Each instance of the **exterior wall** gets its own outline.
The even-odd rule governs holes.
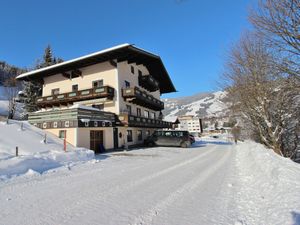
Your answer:
[[[66,130],[67,134],[66,139],[68,143],[74,146],[79,147],[90,148],[90,131],[93,130],[104,130],[103,135],[104,145],[105,149],[112,149],[114,148],[113,143],[113,130],[110,126],[109,128],[66,128],[50,129],[46,129],[46,131],[55,135],[58,137],[59,135],[59,131],[62,130]]]
[[[152,128],[148,128],[130,127],[118,127],[118,132],[120,133],[121,131],[122,135],[122,138],[119,137],[119,148],[121,148],[123,146],[130,146],[134,145],[143,144],[145,139],[147,138],[146,133],[146,131],[150,130],[150,135],[157,129]],[[132,130],[133,138],[132,142],[127,142],[127,130]],[[137,132],[138,130],[142,130],[142,140],[140,141],[138,140],[138,136]]]
[[[186,130],[190,132],[201,132],[201,130],[199,118],[195,117],[191,117],[193,118],[185,118],[183,119],[179,118],[180,123],[177,129],[180,130]]]
[[[147,75],[150,73],[144,65],[129,64],[125,61],[117,64],[117,69],[108,62],[101,63],[86,67],[80,69],[82,73],[82,76],[71,79],[66,78],[62,74],[58,74],[44,78],[43,93],[42,95],[43,97],[51,95],[52,90],[59,88],[59,93],[66,93],[72,91],[72,85],[78,84],[78,90],[82,90],[92,88],[92,82],[94,81],[103,79],[104,85],[108,85],[115,88],[115,96],[113,101],[103,101],[103,99],[97,99],[75,102],[81,104],[88,106],[92,106],[94,104],[104,104],[104,111],[112,112],[118,114],[126,109],[126,104],[131,106],[133,115],[136,115],[136,109],[137,107],[141,108],[142,112],[142,117],[144,114],[144,110],[155,113],[157,119],[159,115],[159,111],[155,111],[150,109],[127,102],[123,99],[122,94],[122,90],[125,86],[125,80],[129,82],[131,87],[136,86],[150,94],[156,98],[160,100],[160,91],[150,92],[143,88],[139,86],[138,79],[138,70],[142,71],[143,75]],[[131,66],[134,66],[135,70],[134,74],[131,73]],[[62,106],[62,107],[67,108],[66,106]]]
[[[103,99],[95,99],[77,102],[84,105],[89,106],[96,103],[104,103],[104,110],[118,114],[126,109],[126,104],[131,106],[132,115],[136,115],[137,108],[141,108],[141,116],[144,117],[144,112],[146,109],[150,113],[149,118],[151,118],[151,113],[154,113],[156,120],[159,116],[159,111],[155,111],[138,105],[126,102],[122,96],[122,88],[125,87],[125,80],[129,82],[131,87],[136,86],[160,100],[160,91],[150,92],[139,86],[138,79],[138,70],[142,71],[143,75],[147,75],[150,73],[144,65],[129,64],[126,62],[117,63],[117,69],[108,62],[103,63],[81,68],[82,76],[72,79],[68,79],[60,74],[58,74],[44,78],[43,95],[44,96],[52,95],[51,90],[59,88],[59,93],[63,93],[72,92],[72,85],[77,84],[79,90],[89,89],[93,87],[93,81],[99,80],[103,79],[103,85],[108,85],[115,88],[115,96],[113,101],[103,102]],[[113,127],[105,128],[86,128],[51,129],[46,130],[57,136],[59,135],[59,130],[67,130],[67,142],[75,146],[81,147],[90,148],[90,130],[103,130],[104,146],[106,150],[114,148],[114,142]],[[119,127],[118,127],[118,139],[119,149],[123,146],[128,146],[142,144],[147,137],[145,132],[149,130],[151,135],[156,128]],[[132,142],[127,142],[127,130],[132,130],[133,138]],[[142,140],[138,140],[138,130],[142,130]],[[135,73],[131,74],[131,65],[133,65],[135,69]],[[122,133],[122,137],[119,137],[119,133]],[[69,104],[70,107],[73,104]]]
[[[105,62],[81,68],[80,69],[83,75],[72,79],[65,78],[62,74],[58,74],[44,78],[43,92],[42,96],[48,96],[52,94],[51,92],[53,88],[54,89],[59,88],[59,93],[63,93],[72,92],[72,85],[78,84],[78,90],[89,89],[93,87],[93,81],[95,81],[103,79],[103,85],[108,85],[114,88],[118,93],[118,86],[117,69],[108,62]],[[118,113],[118,98],[115,97],[113,102],[109,102],[105,103],[104,111],[108,111]],[[91,105],[95,103],[103,103],[103,100],[99,99],[89,103],[88,101],[85,105]],[[119,95],[115,92],[116,96]]]
[[[118,76],[119,92],[118,90],[119,96],[118,95],[119,101],[119,106],[120,112],[124,111],[126,109],[126,105],[130,105],[132,109],[133,115],[136,115],[136,109],[137,107],[142,109],[142,117],[144,114],[144,110],[155,113],[157,119],[159,115],[159,111],[155,111],[141,106],[126,102],[123,98],[122,95],[122,90],[125,86],[125,81],[131,82],[130,83],[130,87],[134,87],[136,86],[140,88],[141,90],[145,91],[153,96],[158,99],[160,99],[160,91],[150,92],[143,88],[139,86],[138,79],[138,70],[142,71],[143,75],[147,75],[150,73],[149,72],[145,66],[141,65],[132,64],[128,64],[126,60],[125,62],[118,63]],[[134,74],[131,73],[131,66],[134,66],[135,70]]]
[[[62,130],[66,130],[67,132],[66,137],[66,141],[70,144],[74,146],[76,146],[77,142],[77,129],[79,128],[57,128],[53,129],[46,129],[46,131],[53,134],[58,137],[59,137],[59,131]],[[62,140],[63,142],[63,139]]]
[[[114,148],[113,141],[113,128],[111,127],[107,128],[78,128],[77,137],[78,137],[77,144],[78,147],[84,147],[89,149],[90,147],[90,131],[92,130],[96,130],[100,131],[100,130],[104,131],[103,134],[103,139],[104,143],[103,144],[105,149],[107,150],[112,149]]]

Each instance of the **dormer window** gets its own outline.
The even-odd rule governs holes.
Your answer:
[[[134,66],[131,66],[131,73],[134,74],[135,72]]]

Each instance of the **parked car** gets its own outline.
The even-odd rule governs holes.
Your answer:
[[[191,144],[195,143],[195,137],[191,134],[189,134],[189,139],[190,137]]]
[[[159,146],[175,146],[186,147],[184,148],[190,147],[192,142],[188,131],[167,130],[157,130],[150,136],[145,140],[145,145],[152,146],[156,145]]]

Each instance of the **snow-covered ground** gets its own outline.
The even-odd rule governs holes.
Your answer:
[[[0,85],[0,116],[5,116],[5,118],[8,114],[8,107],[9,101],[8,103],[7,97],[5,93],[5,89],[4,87]],[[24,113],[24,105],[21,103],[16,103],[16,112],[14,116],[14,118],[18,119],[21,118]]]
[[[165,111],[164,109],[165,120],[168,121],[174,122],[178,116],[182,115],[186,115],[199,116],[202,118],[216,117],[220,117],[227,116],[229,111],[228,109],[229,105],[226,101],[227,93],[223,91],[218,91],[210,94],[204,94],[197,97],[193,96],[183,98],[173,99],[163,99],[165,104]]]
[[[90,160],[94,158],[94,153],[88,149],[75,148],[69,145],[67,147],[67,153],[64,152],[63,147],[63,140],[58,138],[35,127],[30,125],[28,122],[9,120],[9,123],[4,122],[0,122],[0,180],[5,180],[15,176],[21,175],[27,173],[43,173],[51,169],[63,166],[69,167],[80,162]],[[19,157],[15,157],[16,147],[18,148]],[[46,143],[44,143],[45,133],[46,135]]]
[[[124,152],[106,153],[86,162],[72,167],[59,167],[44,174],[32,173],[0,181],[0,224],[104,224],[108,225],[129,224],[148,225],[153,224],[192,225],[196,224],[269,225],[283,224],[295,225],[300,224],[300,165],[279,157],[260,145],[250,142],[240,143],[233,145],[225,140],[209,138],[204,138],[188,149],[163,147],[140,149]]]

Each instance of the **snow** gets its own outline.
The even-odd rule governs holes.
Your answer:
[[[226,102],[223,102],[227,95],[227,91],[218,91],[211,94],[214,96],[201,97],[201,98],[186,104],[179,105],[174,102],[168,100],[170,99],[165,99],[165,107],[166,109],[170,109],[165,117],[165,119],[169,121],[179,115],[184,111],[185,116],[186,115],[197,116],[200,109],[204,109],[206,113],[201,117],[221,117],[227,114],[228,114],[228,106]]]
[[[7,116],[8,114],[8,107],[9,103],[6,96],[5,95],[5,88],[2,86],[0,86],[0,116]],[[24,113],[24,108],[22,103],[16,103],[16,112],[14,117],[18,119],[19,118],[21,118],[23,113]]]
[[[169,114],[164,117],[164,120],[170,122],[175,122],[175,120],[176,120],[178,116],[176,116],[176,113],[180,112],[179,111],[179,109],[177,108],[175,109]]]
[[[33,75],[34,74],[38,72],[41,72],[46,71],[53,68],[59,67],[65,65],[67,65],[71,63],[80,61],[84,59],[99,55],[112,51],[117,49],[122,48],[129,46],[133,46],[130,44],[127,43],[119,45],[113,47],[102,50],[97,52],[80,57],[60,63],[50,66],[36,70],[31,71],[26,73],[20,74],[20,75],[16,77],[18,79]]]
[[[89,151],[79,150],[64,152],[60,149],[48,151],[39,151],[44,144],[40,143],[42,131],[34,130],[33,133],[37,132],[37,137],[32,139],[35,143],[27,150],[28,154],[18,157],[14,157],[6,150],[7,156],[0,159],[0,175],[2,172],[2,181],[0,178],[0,212],[1,224],[103,224],[108,225],[129,224],[133,225],[164,224],[178,225],[187,224],[228,225],[251,225],[261,224],[300,225],[300,165],[279,156],[263,146],[250,141],[240,142],[236,145],[229,142],[226,135],[220,135],[218,139],[207,136],[199,138],[191,148],[166,147],[144,148],[121,152],[112,152],[89,158]],[[26,131],[17,131],[13,135],[16,142],[20,137],[18,133],[26,135]],[[6,126],[7,132],[11,132],[11,126],[18,128],[19,124],[15,123]],[[22,171],[23,176],[15,176],[14,170]],[[53,148],[57,145],[61,147],[58,141],[53,141]],[[1,148],[5,146],[1,140]],[[4,130],[0,130],[2,136]],[[27,168],[23,169],[26,164]]]
[[[8,102],[6,97],[5,96],[5,92],[4,87],[0,85],[0,116],[3,115],[7,115],[8,113]]]
[[[0,180],[6,180],[12,177],[21,175],[26,173],[30,170],[35,171],[39,173],[43,173],[47,171],[58,167],[65,166],[93,159],[94,157],[94,153],[88,149],[75,148],[69,145],[67,147],[67,154],[63,150],[63,140],[62,140],[51,134],[45,132],[31,125],[27,122],[9,120],[9,125],[4,122],[0,122]],[[15,157],[15,152],[18,145],[19,157]],[[43,142],[46,133],[47,135],[47,143]]]
[[[239,207],[240,215],[240,220],[245,222],[242,224],[276,224],[280,225],[287,224],[300,225],[300,165],[295,163],[288,159],[280,157],[268,149],[259,144],[250,141],[237,146],[236,166],[237,170],[237,176],[240,178],[236,184],[236,203]]]

